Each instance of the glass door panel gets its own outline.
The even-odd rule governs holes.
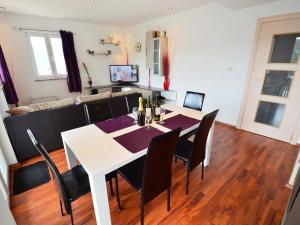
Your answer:
[[[269,60],[269,63],[297,63],[300,52],[300,34],[285,34],[283,35],[275,35],[273,40],[271,52]]]
[[[262,90],[261,94],[266,95],[276,96],[283,97],[287,98],[288,96],[291,85],[294,78],[294,71],[283,71],[267,70],[266,72]]]
[[[260,101],[258,107],[255,119],[255,122],[257,122],[269,125],[276,127],[280,127],[280,125],[284,112],[285,105],[283,104],[276,103],[264,101]]]

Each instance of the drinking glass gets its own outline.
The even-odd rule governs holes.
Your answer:
[[[160,110],[160,120],[159,124],[163,124],[166,123],[162,120],[165,118],[163,118],[166,113],[165,109],[161,107]]]
[[[133,124],[137,124],[137,123],[138,117],[137,119],[138,115],[138,107],[133,107],[132,111],[134,118]]]
[[[146,129],[149,130],[151,129],[150,125],[152,121],[152,117],[151,113],[146,113],[145,117],[146,123],[147,124]]]

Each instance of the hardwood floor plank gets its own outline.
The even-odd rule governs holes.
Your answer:
[[[210,225],[279,225],[281,221],[290,191],[284,186],[288,181],[297,153],[297,147],[285,143],[219,124],[216,124],[210,164],[205,170],[205,179],[201,181],[201,167],[196,168],[190,175],[190,194],[185,196],[185,182],[186,170],[181,161],[173,164],[173,184],[171,194],[171,210],[167,213],[166,206],[166,194],[164,193],[145,206],[145,224],[168,224],[185,225],[189,224]],[[53,225],[70,224],[70,216],[61,216],[58,197],[54,191],[53,181],[16,196],[11,195],[11,208],[18,225],[25,225],[46,224]],[[108,194],[111,214],[113,224],[131,225],[140,223],[139,195],[119,176],[119,185],[122,211],[117,210],[116,199]],[[95,224],[95,217],[90,193],[72,203],[75,224]],[[64,150],[60,149],[49,154],[61,172],[67,170],[67,165]],[[37,157],[10,168],[10,187],[12,187],[13,172],[19,167],[31,164],[43,158]]]

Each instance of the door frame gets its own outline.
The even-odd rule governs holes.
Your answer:
[[[279,15],[260,18],[257,19],[255,33],[252,46],[253,46],[251,51],[249,64],[246,77],[246,82],[244,88],[242,100],[238,119],[237,127],[238,129],[242,129],[242,121],[243,123],[245,113],[246,105],[250,89],[250,85],[253,74],[254,66],[258,45],[259,38],[260,36],[263,23],[280,21],[284,20],[288,20],[296,18],[300,18],[300,12],[298,13],[292,13]],[[296,119],[297,123],[295,127],[293,132],[293,136],[290,141],[290,144],[297,144],[298,139],[300,136],[300,112],[297,119],[296,117]]]

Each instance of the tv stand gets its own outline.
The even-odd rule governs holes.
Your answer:
[[[103,85],[97,86],[93,86],[93,88],[98,90],[99,93],[110,92],[114,93],[117,92],[134,90],[135,91],[142,94],[144,98],[146,98],[147,99],[150,95],[150,98],[154,99],[157,95],[162,96],[165,98],[164,102],[169,103],[176,104],[177,98],[177,93],[175,90],[171,90],[165,91],[164,89],[155,87],[151,87],[135,84],[120,84],[116,83],[116,84]],[[84,94],[88,95],[91,94],[91,88],[89,87],[85,87],[84,90]]]

